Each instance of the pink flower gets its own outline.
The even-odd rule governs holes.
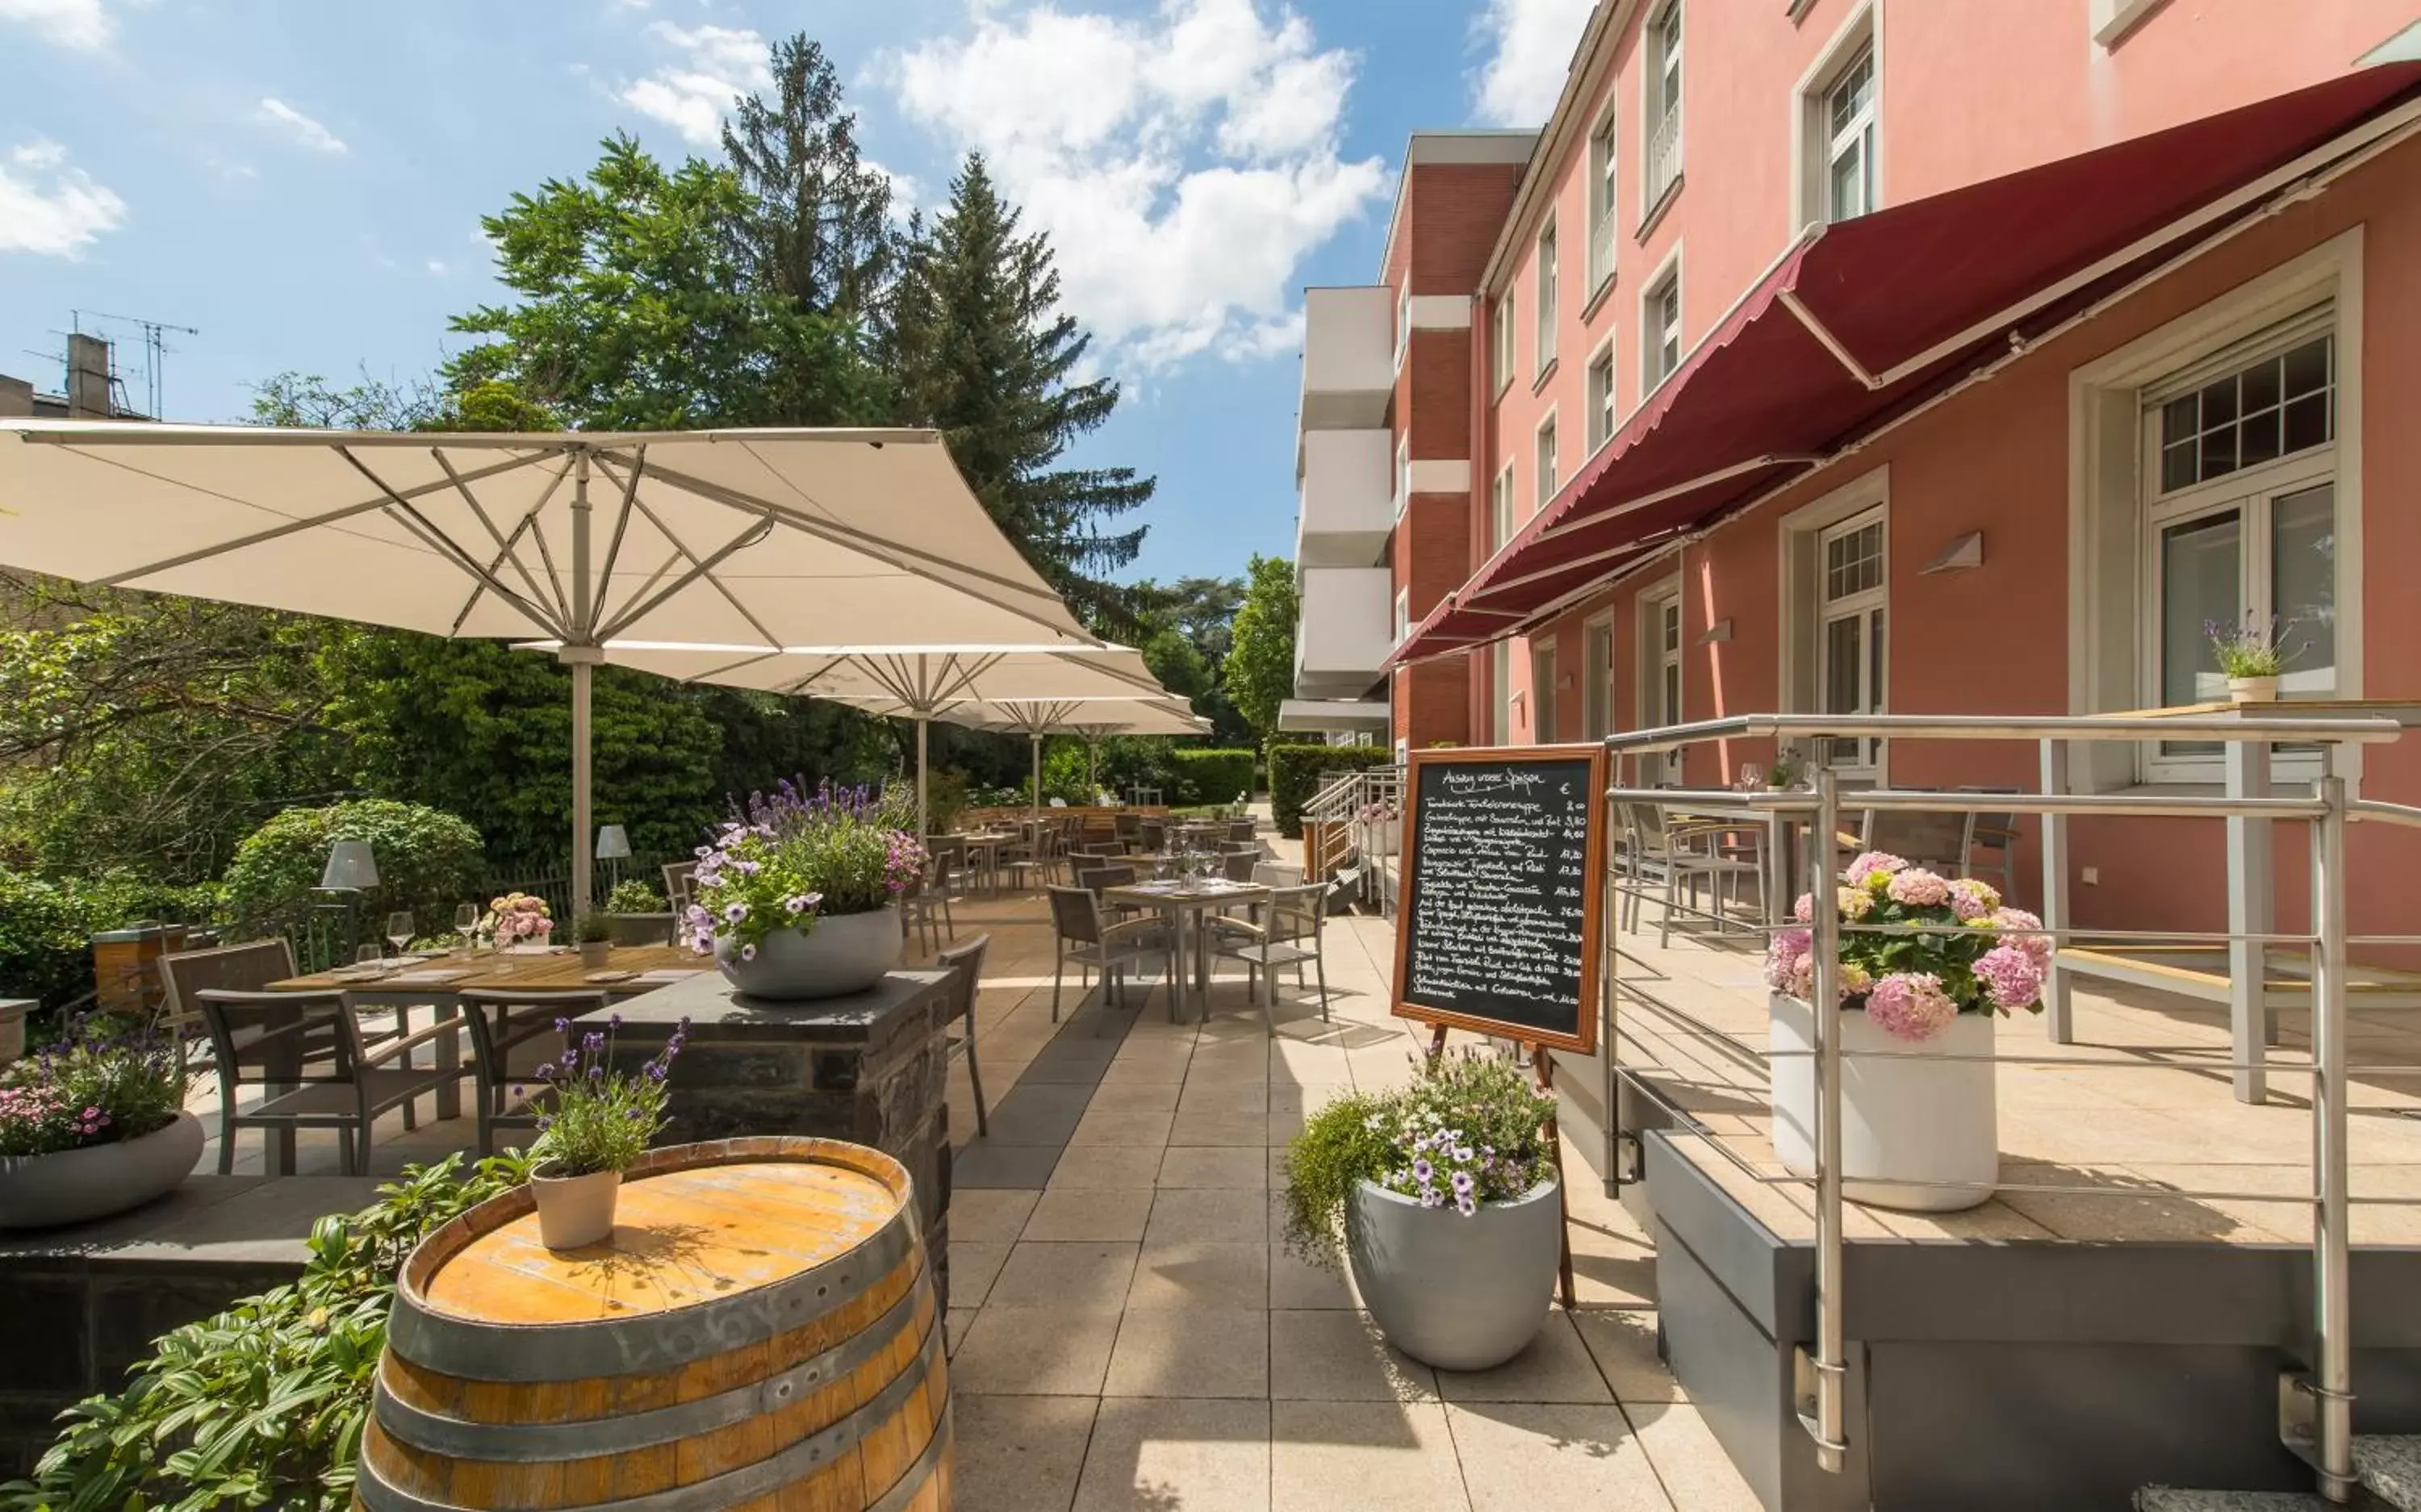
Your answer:
[[[1866,919],[1871,912],[1875,905],[1873,895],[1865,889],[1843,886],[1836,889],[1838,906],[1845,920],[1854,922]]]
[[[1956,917],[1963,922],[1990,917],[2000,905],[2001,900],[1998,892],[1988,884],[1975,879],[1962,879],[1950,883],[1950,905]]]
[[[1906,869],[1909,864],[1902,858],[1882,851],[1868,851],[1861,854],[1851,862],[1846,874],[1846,881],[1852,886],[1866,886],[1876,874],[1889,875]]]
[[[1971,969],[1978,981],[1987,987],[1994,1005],[2010,1010],[2031,1008],[2038,1004],[2043,985],[2043,971],[2031,953],[2015,943],[2004,943],[1991,949],[1976,960]]]
[[[1937,874],[1927,870],[1911,868],[1898,871],[1890,875],[1885,892],[1895,901],[1911,907],[1938,907],[1948,903],[1951,896],[1951,885]]]
[[[1769,948],[1766,970],[1766,980],[1777,991],[1796,992],[1800,969],[1808,959],[1812,945],[1812,933],[1805,929],[1784,929],[1775,935]]]
[[[1913,1043],[1928,1041],[1946,1028],[1957,1015],[1957,1008],[1932,974],[1889,974],[1873,985],[1865,1006],[1870,1021],[1886,1033]]]
[[[1794,918],[1803,923],[1813,922],[1813,904],[1812,894],[1802,893],[1797,899],[1794,908]]]
[[[2048,969],[2054,950],[2054,942],[2042,932],[2043,925],[2039,916],[2023,910],[2004,907],[1994,911],[1991,916],[1992,925],[2006,935],[2017,935],[2007,943],[2031,955],[2039,970]]]

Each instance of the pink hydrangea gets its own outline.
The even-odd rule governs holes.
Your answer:
[[[1957,1007],[1932,974],[1889,974],[1875,983],[1867,997],[1866,1011],[1870,1021],[1887,1034],[1911,1042],[1924,1042],[1942,1033],[1957,1016]]]
[[[2004,943],[1984,954],[1971,967],[1976,979],[1987,989],[1993,1004],[2000,1008],[2013,1010],[2032,1008],[2039,1002],[2043,984],[2043,971],[2032,954],[2015,943]]]
[[[1857,887],[1868,886],[1871,877],[1900,872],[1910,865],[1905,859],[1889,853],[1870,850],[1861,854],[1851,863],[1845,878],[1850,885]]]
[[[1862,888],[1845,887],[1837,888],[1837,899],[1840,912],[1845,919],[1852,922],[1864,920],[1871,913],[1876,902],[1871,893]]]
[[[2004,907],[1994,911],[1991,917],[1994,927],[2006,935],[2014,935],[2007,943],[2023,951],[2033,959],[2038,970],[2048,969],[2053,953],[2054,943],[2048,935],[2041,933],[2043,923],[2038,915],[2023,910]]]
[[[1950,883],[1950,905],[1956,917],[1963,922],[1988,918],[2000,907],[2001,901],[1998,892],[1987,883],[1975,879],[1960,879]]]
[[[1800,923],[1810,923],[1813,919],[1813,902],[1812,894],[1803,893],[1797,899],[1794,905],[1793,915]]]
[[[1896,902],[1911,907],[1940,907],[1951,901],[1951,884],[1937,874],[1924,869],[1909,868],[1891,873],[1885,891],[1888,896]]]
[[[1812,933],[1805,929],[1785,929],[1775,935],[1769,948],[1766,969],[1766,980],[1776,990],[1788,992],[1797,990],[1794,986],[1800,966],[1809,959],[1812,947]]]

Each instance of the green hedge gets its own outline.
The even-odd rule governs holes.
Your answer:
[[[1348,770],[1392,764],[1392,750],[1379,746],[1273,745],[1268,751],[1274,821],[1280,834],[1292,836],[1300,834],[1304,807],[1335,773]]]
[[[210,922],[215,911],[218,891],[212,883],[181,888],[118,877],[71,878],[53,882],[0,869],[0,997],[35,998],[51,1006],[70,1001],[94,990],[91,935],[143,921]]]
[[[1175,774],[1175,791],[1167,795],[1174,804],[1227,804],[1241,793],[1249,794],[1254,786],[1255,753],[1248,749],[1179,749],[1168,752]]]
[[[316,893],[333,842],[340,838],[369,841],[381,885],[358,899],[359,915],[374,930],[389,909],[411,909],[418,934],[437,934],[450,929],[457,904],[487,901],[478,895],[485,870],[480,833],[458,816],[418,804],[375,799],[348,802],[326,807],[288,809],[269,820],[240,845],[225,877],[228,911],[246,928],[283,928],[306,917],[327,896]]]

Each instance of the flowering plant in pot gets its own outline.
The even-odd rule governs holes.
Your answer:
[[[1290,1249],[1318,1264],[1348,1264],[1372,1317],[1392,1343],[1414,1358],[1449,1369],[1486,1369],[1517,1354],[1536,1333],[1550,1308],[1561,1245],[1562,1202],[1545,1127],[1554,1106],[1508,1057],[1468,1051],[1423,1064],[1421,1077],[1403,1089],[1337,1099],[1312,1115],[1287,1149],[1286,1232]]]
[[[745,809],[721,827],[712,844],[700,848],[694,880],[697,892],[685,921],[690,944],[700,955],[712,955],[726,976],[746,993],[778,1000],[841,995],[868,988],[898,962],[904,943],[897,900],[923,872],[929,852],[914,834],[913,802],[866,787],[836,787],[827,780],[810,793],[787,781],[771,797],[753,793]]]
[[[1996,1015],[2039,1009],[2053,945],[2038,915],[2004,905],[1996,890],[1978,880],[1947,879],[1883,851],[1867,851],[1853,860],[1835,887],[1833,904],[1841,926],[1837,983],[1844,1176],[1850,1196],[1878,1205],[1936,1211],[1970,1207],[1990,1198],[1998,1176],[1995,1080],[1990,1056]],[[1815,899],[1803,895],[1794,911],[1803,927],[1777,931],[1767,952],[1774,1145],[1786,1169],[1813,1175],[1816,1119],[1813,929]]]
[[[532,1184],[542,1240],[550,1249],[573,1249],[599,1242],[611,1234],[622,1173],[638,1161],[664,1124],[669,1071],[685,1042],[689,1021],[683,1018],[660,1052],[633,1072],[612,1067],[613,1037],[621,1021],[615,1014],[605,1031],[590,1031],[538,1072],[547,1108],[539,1120]],[[568,1019],[556,1019],[555,1030],[569,1037],[574,1027]]]
[[[480,921],[476,933],[500,949],[516,945],[543,944],[549,943],[554,926],[550,907],[542,897],[517,892],[492,898],[487,915]]]
[[[89,1020],[67,1037],[0,1071],[0,1228],[46,1227],[100,1218],[136,1207],[171,1190],[191,1172],[206,1143],[201,1123],[182,1107],[187,1077],[176,1040],[148,1031],[116,1034]]]
[[[1356,812],[1355,818],[1369,830],[1369,846],[1374,854],[1387,855],[1395,853],[1398,836],[1399,811],[1392,801],[1376,800],[1361,806]]]
[[[2273,615],[2266,626],[2255,624],[2249,617],[2241,623],[2208,620],[2203,629],[2234,701],[2240,704],[2271,702],[2276,700],[2281,677],[2302,648],[2285,644],[2292,623]]]
[[[616,932],[615,916],[611,912],[593,910],[578,918],[574,927],[574,939],[583,965],[591,969],[602,968],[608,964]]]

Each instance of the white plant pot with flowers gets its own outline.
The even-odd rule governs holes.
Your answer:
[[[0,1229],[46,1228],[103,1218],[131,1209],[172,1191],[193,1171],[205,1145],[204,1128],[182,1105],[186,1079],[180,1047],[173,1038],[142,1034],[116,1038],[88,1034],[80,1026],[76,1036],[0,1070]]]
[[[2051,944],[2037,915],[2004,906],[1996,891],[1979,881],[1945,879],[1884,852],[1867,852],[1851,863],[1835,893],[1840,920],[1841,1161],[1845,1194],[1857,1202],[1909,1210],[1958,1210],[1988,1201],[1999,1182],[1995,1068],[1990,1060],[1999,1014],[2038,1010]],[[1783,1166],[1795,1175],[1814,1176],[1818,1112],[1812,929],[1804,927],[1778,932],[1768,955],[1773,1141]],[[1812,923],[1812,898],[1801,897],[1796,914]]]
[[[1355,817],[1364,829],[1367,853],[1372,856],[1392,856],[1397,853],[1399,841],[1400,817],[1395,805],[1382,800],[1361,806]]]
[[[699,848],[695,898],[684,922],[690,944],[700,955],[711,955],[726,977],[745,994],[775,1001],[809,1000],[851,994],[870,988],[899,962],[905,940],[897,900],[923,872],[928,852],[914,835],[913,803],[861,787],[837,789],[827,780],[811,793],[786,780],[772,796],[752,793],[744,816],[724,823],[711,845]]]
[[[690,1021],[682,1019],[662,1051],[634,1070],[619,1070],[613,1066],[613,1037],[621,1021],[617,1013],[603,1031],[588,1030],[537,1073],[542,1086],[531,1186],[543,1245],[553,1250],[574,1250],[604,1242],[613,1233],[622,1174],[639,1160],[664,1123],[669,1071],[685,1042]],[[558,1017],[554,1027],[569,1040],[578,1026]]]
[[[476,934],[499,950],[549,946],[554,925],[548,903],[541,897],[516,892],[492,898],[488,912],[476,927]]]

